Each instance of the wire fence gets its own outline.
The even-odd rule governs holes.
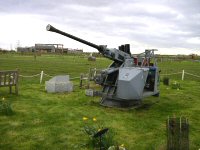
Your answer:
[[[167,72],[167,73],[160,74],[161,77],[168,77],[168,76],[173,79],[180,80],[196,80],[200,81],[200,75],[194,74],[187,72],[185,70],[181,70],[183,71],[180,71],[169,73],[167,71],[163,71],[163,72]],[[18,75],[22,78],[28,78],[39,77],[39,83],[41,84],[43,80],[43,79],[45,76],[49,78],[55,77],[53,76],[55,75],[50,75],[46,73],[43,72],[45,71],[41,71],[40,73],[32,75],[20,75],[22,74]],[[80,75],[79,77],[73,77],[69,79],[71,80],[80,79]]]
[[[41,74],[40,72],[39,74],[31,75],[32,76],[22,75],[18,75],[21,77],[28,78],[37,77],[35,76],[40,76]]]
[[[181,71],[177,72],[168,73],[160,74],[161,77],[163,77],[169,76],[173,79],[182,80],[189,80],[200,81],[200,75],[195,74],[187,72],[184,70],[183,70],[180,72]]]
[[[22,74],[18,75],[22,78],[30,78],[39,77],[39,83],[41,84],[43,80],[43,79],[45,76],[49,78],[51,78],[57,75],[50,75],[46,73],[43,72],[45,71],[41,71],[40,73],[32,75],[20,75]],[[80,75],[79,77],[73,77],[69,79],[71,80],[80,79]]]

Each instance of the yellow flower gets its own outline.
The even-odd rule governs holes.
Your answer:
[[[124,144],[119,145],[122,147],[124,147]]]
[[[81,118],[85,121],[89,119],[86,117]]]
[[[98,132],[102,130],[100,129],[98,129]]]
[[[97,121],[97,120],[94,116],[93,121]]]
[[[2,99],[3,100],[5,100],[4,96]]]

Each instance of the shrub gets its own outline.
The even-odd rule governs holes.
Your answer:
[[[175,81],[175,82],[172,83],[172,89],[177,89],[177,90],[181,89],[181,87],[180,83],[179,83]]]
[[[169,85],[169,78],[168,77],[164,77],[163,80],[163,84],[165,85]]]
[[[90,137],[89,138],[87,145],[92,148],[95,149],[95,148],[99,148],[100,146],[100,140],[99,138],[95,138],[94,135],[98,132],[106,128],[99,122],[98,122],[96,118],[90,119],[90,121],[87,117],[83,117],[84,125],[83,129],[85,134],[86,134]],[[114,133],[112,129],[109,129],[107,133],[105,133],[102,137],[101,143],[101,147],[103,147],[103,149],[107,150],[111,145],[115,145],[113,144],[115,143],[113,139],[114,135]]]
[[[0,114],[5,115],[12,115],[13,113],[10,102],[4,98],[3,97],[0,101]]]

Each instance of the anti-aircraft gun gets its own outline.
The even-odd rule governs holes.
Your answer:
[[[130,45],[128,44],[123,45],[119,46],[119,49],[114,48],[110,49],[105,45],[97,45],[57,29],[51,25],[47,25],[46,30],[54,32],[63,35],[80,42],[96,49],[105,57],[110,59],[114,61],[109,67],[101,72],[101,76],[98,82],[102,87],[102,97],[100,103],[102,105],[112,107],[129,107],[134,105],[141,101],[142,98],[147,96],[154,95],[158,96],[159,94],[158,85],[159,87],[159,76],[158,67],[156,67],[156,64],[151,62],[151,58],[154,57],[154,50],[147,50],[143,53],[138,55],[137,57],[133,57],[130,52]]]

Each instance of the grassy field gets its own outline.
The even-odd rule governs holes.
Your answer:
[[[8,88],[0,88],[0,98],[4,98],[11,102],[14,114],[10,116],[0,115],[0,149],[6,150],[17,149],[49,149],[86,150],[90,148],[81,145],[87,143],[88,137],[84,134],[83,129],[84,123],[82,117],[88,117],[90,121],[94,117],[98,120],[95,123],[101,122],[104,126],[112,129],[114,133],[114,140],[121,144],[123,143],[129,150],[161,150],[165,149],[166,143],[166,120],[168,116],[184,116],[189,119],[190,129],[190,150],[196,150],[200,148],[200,98],[200,80],[197,78],[185,76],[186,81],[180,81],[181,75],[170,76],[170,82],[176,81],[180,83],[182,88],[179,90],[172,89],[171,86],[164,86],[161,82],[160,87],[161,94],[159,98],[153,97],[149,97],[144,99],[142,106],[136,109],[124,109],[108,108],[100,106],[98,97],[86,97],[84,90],[76,87],[74,92],[62,94],[50,94],[46,93],[45,88],[44,81],[51,79],[45,75],[43,84],[39,84],[39,76],[31,78],[24,78],[20,77],[20,84],[19,95],[8,94]],[[112,61],[102,58],[98,58],[96,62],[88,62],[86,58],[70,56],[60,56],[46,55],[38,57],[36,62],[32,56],[8,55],[0,55],[0,70],[6,70],[20,68],[20,75],[32,75],[40,73],[42,70],[47,74],[52,75],[69,74],[73,77],[77,77],[82,73],[88,72],[89,68],[106,68]],[[200,62],[184,62],[168,62],[158,63],[163,73],[167,73],[178,72],[184,69],[186,71],[200,76]],[[77,79],[73,84],[79,84]]]

